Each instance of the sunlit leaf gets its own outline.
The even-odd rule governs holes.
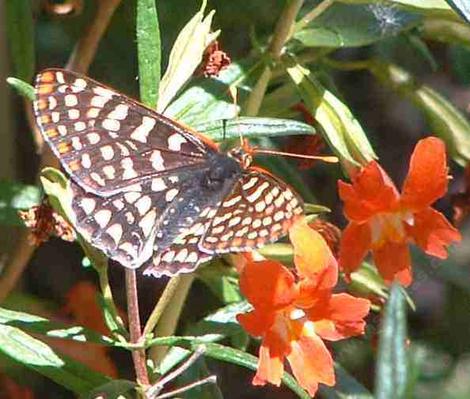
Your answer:
[[[407,383],[407,366],[406,343],[407,338],[406,315],[405,298],[402,292],[400,285],[395,283],[391,289],[389,299],[385,308],[380,330],[378,357],[376,369],[375,392],[375,398],[379,399],[402,398],[405,392]]]
[[[156,108],[157,102],[160,78],[161,58],[161,52],[159,24],[155,0],[137,0],[137,7],[136,28],[139,69],[139,80],[141,101],[152,109]]]
[[[12,77],[10,77],[6,79],[7,83],[15,89],[18,93],[19,94],[32,101],[35,99],[34,87],[20,79]]]
[[[376,157],[364,131],[347,106],[331,92],[324,87],[320,83],[309,70],[296,63],[290,62],[286,66],[289,74],[293,81],[297,86],[303,100],[315,119],[322,128],[324,137],[335,154],[339,157],[341,161],[353,164],[362,163],[367,163]]]
[[[470,3],[466,0],[446,0],[446,1],[452,8],[455,11],[468,23],[470,23]]]
[[[53,351],[49,346],[25,333],[17,328],[6,325],[0,324],[0,351],[13,360],[47,377],[66,388],[78,394],[84,394],[96,387],[109,382],[109,378],[104,375],[91,370],[85,366],[63,355],[60,355]]]
[[[18,216],[18,210],[25,210],[40,203],[42,193],[39,188],[35,186],[20,184],[16,182],[0,181],[0,224],[9,225],[25,226]]]
[[[212,120],[201,124],[192,125],[194,129],[209,136],[216,141],[220,141],[224,139],[244,137],[256,137],[261,136],[278,137],[282,137],[290,135],[311,134],[315,134],[315,130],[312,126],[302,122],[287,119],[252,117],[241,117],[233,119]]]
[[[157,111],[163,112],[177,93],[192,75],[201,61],[203,56],[204,51],[209,44],[217,38],[219,31],[211,33],[211,25],[215,10],[208,13],[204,18],[204,12],[206,4],[206,0],[204,0],[201,8],[180,32],[170,53],[168,66],[160,84]]]

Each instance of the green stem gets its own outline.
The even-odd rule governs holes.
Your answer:
[[[292,34],[296,17],[303,3],[303,0],[287,0],[284,8],[276,24],[273,35],[269,44],[267,52],[273,62],[279,61],[284,45]],[[245,113],[249,116],[256,116],[258,113],[272,75],[272,67],[267,64],[247,101],[246,109]]]
[[[143,331],[142,335],[144,339],[154,330],[164,311],[167,306],[172,299],[179,285],[181,277],[182,276],[178,275],[171,278],[168,282],[164,290],[152,312],[147,321]]]
[[[322,14],[325,11],[336,1],[334,0],[324,0],[324,1],[319,4],[319,5],[315,7],[302,18],[301,20],[297,22],[295,26],[295,30],[298,31],[302,29],[312,21]]]
[[[173,335],[177,327],[179,318],[194,278],[196,276],[192,273],[178,276],[178,280],[171,289],[173,294],[165,299],[165,306],[162,305],[161,315],[159,317],[159,321],[154,331],[154,335],[157,337],[161,337]],[[167,352],[168,348],[164,346],[152,347],[149,356],[154,360],[155,364],[159,364],[162,360]]]

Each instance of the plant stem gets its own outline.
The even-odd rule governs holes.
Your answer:
[[[276,24],[273,35],[269,44],[267,52],[272,61],[276,62],[280,58],[282,51],[284,45],[291,36],[295,23],[296,17],[303,3],[303,0],[287,0],[283,10]],[[267,64],[247,101],[246,110],[246,114],[249,116],[254,116],[258,114],[262,102],[267,88],[272,75],[272,67]]]
[[[296,23],[295,28],[297,31],[303,28],[309,23],[313,20],[315,19],[325,11],[333,4],[335,0],[324,0],[304,16],[301,20]]]
[[[142,336],[141,333],[141,327],[136,276],[136,272],[132,269],[126,269],[126,285],[127,305],[129,324],[130,339],[131,343],[136,344],[140,342]],[[144,349],[132,349],[132,357],[136,374],[137,382],[145,387],[150,384],[146,366],[146,355]]]
[[[171,278],[168,282],[164,290],[152,312],[147,321],[142,334],[144,338],[152,332],[160,319],[165,309],[169,303],[172,299],[179,285],[181,277],[182,276],[178,275]]]
[[[164,309],[163,309],[157,325],[154,332],[156,337],[160,337],[173,335],[176,329],[181,312],[195,276],[192,272],[191,274],[184,274],[179,276],[176,287],[172,288],[173,295],[167,299]],[[164,357],[168,349],[166,346],[159,346],[151,348],[151,358],[154,360],[155,364],[159,364]]]

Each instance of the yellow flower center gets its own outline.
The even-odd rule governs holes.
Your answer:
[[[413,215],[409,212],[396,212],[392,213],[379,213],[372,218],[370,222],[372,238],[372,247],[379,247],[386,242],[403,242],[406,237],[406,233],[404,224],[413,225],[414,221]]]

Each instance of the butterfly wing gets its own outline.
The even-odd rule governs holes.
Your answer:
[[[303,212],[303,202],[299,195],[292,190],[288,185],[275,177],[260,169],[250,168],[243,175],[229,196],[224,199],[205,234],[201,239],[199,246],[200,250],[209,254],[215,254],[245,251],[260,247],[270,242],[275,241],[286,234],[295,217]]]
[[[79,185],[87,191],[102,196],[110,196],[124,189],[134,191],[139,182],[152,176],[171,175],[173,171],[204,164],[207,152],[216,150],[215,145],[186,128],[119,93],[90,79],[66,70],[51,69],[38,74],[36,81],[36,98],[34,105],[37,122],[44,137],[60,160],[65,169]]]

